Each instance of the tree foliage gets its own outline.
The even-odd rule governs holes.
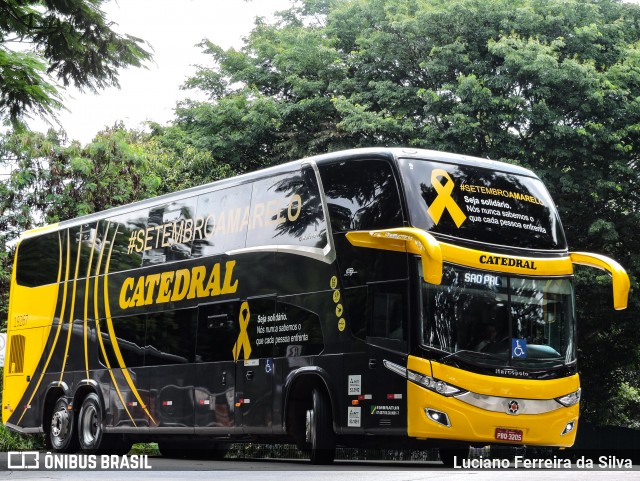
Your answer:
[[[118,70],[130,66],[141,66],[144,61],[150,58],[150,53],[142,47],[144,41],[135,37],[117,33],[100,8],[105,0],[0,0],[0,117],[15,123],[30,113],[43,114],[52,113],[62,106],[57,81],[64,86],[73,85],[82,90],[96,91],[105,87],[118,85]]]
[[[99,133],[92,142],[83,147],[77,141],[65,146],[56,132],[50,131],[46,134],[31,132],[21,132],[5,136],[0,144],[4,165],[12,169],[7,181],[0,185],[4,192],[0,199],[0,221],[7,240],[11,240],[17,231],[29,229],[43,223],[52,223],[135,201],[154,195],[160,186],[161,180],[155,173],[139,143],[142,134],[116,126]]]
[[[607,253],[618,260],[629,270],[635,290],[640,269],[639,157],[640,148],[640,6],[612,0],[300,0],[270,25],[259,19],[241,50],[225,50],[205,40],[202,45],[212,60],[184,85],[207,95],[208,101],[185,100],[178,106],[176,124],[161,135],[178,136],[242,171],[307,155],[348,147],[380,145],[405,145],[451,151],[522,164],[533,169],[542,177],[559,207],[571,249]],[[640,354],[634,334],[639,305],[632,292],[630,310],[612,315],[608,277],[592,270],[577,270],[580,349],[587,418],[595,419],[598,406],[606,404],[639,366]]]

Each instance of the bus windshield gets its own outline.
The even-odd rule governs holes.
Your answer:
[[[509,276],[445,264],[441,285],[428,284],[422,280],[422,310],[421,343],[425,347],[443,351],[462,361],[499,367],[504,366],[539,369],[564,365],[575,361],[575,322],[572,282],[570,278],[533,278]]]
[[[563,250],[567,248],[563,230],[555,206],[542,182],[536,178],[523,175],[495,170],[485,167],[411,159],[398,159],[404,180],[412,225],[437,235],[470,241],[519,248],[542,250]]]

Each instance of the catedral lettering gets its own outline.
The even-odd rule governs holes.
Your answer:
[[[44,435],[54,452],[126,452],[134,442],[155,442],[162,456],[222,457],[233,442],[294,442],[316,464],[332,463],[338,446],[425,450],[436,446],[444,463],[460,466],[471,445],[503,444],[572,447],[579,424],[581,388],[577,365],[574,263],[596,267],[611,272],[614,309],[625,309],[630,281],[623,268],[606,256],[569,251],[557,211],[544,185],[534,173],[522,167],[435,151],[376,148],[339,152],[313,157],[70,220],[25,233],[17,244],[11,281],[1,421],[15,432]]]
[[[129,277],[124,280],[120,293],[119,304],[121,309],[173,302],[177,302],[187,299],[202,299],[236,293],[238,286],[238,281],[233,279],[233,270],[237,261],[229,261],[225,263],[224,273],[221,273],[221,263],[216,263],[209,271],[203,266],[196,266],[192,268],[153,274],[137,278]]]
[[[491,265],[513,267],[530,270],[536,270],[535,261],[531,260],[524,259],[520,259],[498,256],[484,255],[479,256],[479,263],[487,265]]]

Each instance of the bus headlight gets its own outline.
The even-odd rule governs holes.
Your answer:
[[[561,436],[563,436],[573,431],[575,427],[575,420],[572,420],[566,425],[562,433],[561,432]]]
[[[407,376],[409,380],[432,391],[448,397],[454,396],[466,392],[466,391],[440,380],[437,380],[431,377],[409,370],[407,370]]]
[[[578,388],[578,390],[574,392],[561,397],[555,400],[564,406],[568,407],[572,406],[576,404],[580,401],[581,395],[581,388]]]
[[[435,422],[442,425],[446,427],[451,427],[451,423],[449,418],[447,414],[443,412],[430,408],[425,408],[425,412],[428,417]]]

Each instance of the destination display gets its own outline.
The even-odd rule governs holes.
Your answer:
[[[534,249],[566,249],[566,242],[554,204],[541,181],[533,177],[475,167],[401,158],[400,162],[408,192],[407,196],[413,225],[432,232],[486,243]]]

